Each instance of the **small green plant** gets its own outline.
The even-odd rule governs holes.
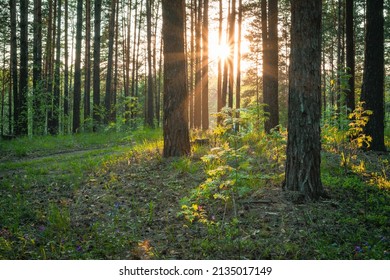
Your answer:
[[[322,129],[323,142],[324,142],[326,148],[330,151],[340,154],[340,165],[346,170],[351,169],[360,172],[364,172],[364,162],[359,161],[356,165],[357,155],[362,148],[369,148],[372,137],[364,133],[364,128],[368,121],[372,111],[363,109],[364,102],[360,102],[356,105],[356,109],[348,115],[349,124],[348,125],[348,129],[341,129],[337,126],[333,126],[329,124],[325,124]]]

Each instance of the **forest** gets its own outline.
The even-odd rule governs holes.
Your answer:
[[[390,0],[384,0],[37,0],[0,0],[0,260],[27,259],[94,259],[168,260],[177,259],[238,259],[389,260],[390,253]]]

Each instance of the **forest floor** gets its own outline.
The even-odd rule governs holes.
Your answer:
[[[329,196],[317,202],[304,203],[282,190],[283,170],[282,159],[271,158],[250,147],[242,151],[236,148],[194,147],[192,157],[168,159],[161,158],[161,132],[144,130],[128,134],[113,133],[95,136],[88,135],[16,140],[0,143],[0,259],[390,259],[390,218],[389,155],[369,153],[359,155],[364,161],[365,165],[354,171],[340,167],[340,155],[324,151],[322,158],[322,180]],[[210,159],[218,161],[218,166],[211,167]],[[217,188],[207,187],[212,186],[216,181]]]

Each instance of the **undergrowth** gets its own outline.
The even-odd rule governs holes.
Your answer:
[[[165,160],[161,155],[162,143],[161,131],[143,130],[127,134],[94,134],[95,140],[89,140],[87,136],[52,137],[1,142],[0,179],[0,259],[390,259],[389,222],[389,155],[360,151],[359,144],[370,140],[361,135],[360,128],[364,125],[365,111],[357,112],[344,129],[323,123],[322,181],[331,198],[314,203],[296,204],[286,199],[281,188],[283,179],[287,130],[282,127],[275,128],[269,135],[262,132],[259,108],[240,111],[240,117],[233,111],[226,110],[219,115],[220,125],[212,131],[194,134],[192,139],[201,138],[210,141],[192,145],[192,156]],[[59,149],[57,145],[63,141],[73,143]],[[41,147],[41,142],[46,142],[46,148]],[[352,137],[353,130],[359,132]]]

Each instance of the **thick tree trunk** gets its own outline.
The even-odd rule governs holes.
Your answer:
[[[190,154],[190,148],[188,122],[188,106],[187,101],[188,97],[188,93],[186,73],[186,60],[184,46],[184,30],[185,4],[185,0],[163,0],[162,4],[163,10],[163,29],[164,51],[164,115],[163,119],[164,145],[164,149],[163,153],[164,157],[181,156]]]
[[[384,21],[383,12],[384,0],[373,0],[371,1],[367,1],[367,18],[365,44],[365,54],[363,80],[361,99],[361,101],[365,102],[364,107],[367,110],[372,110],[373,112],[364,130],[366,134],[372,136],[372,142],[369,149],[376,151],[385,151],[386,149],[384,142]]]
[[[291,57],[289,87],[288,130],[287,156],[286,165],[285,189],[289,191],[298,191],[305,199],[317,200],[323,193],[323,187],[321,183],[320,168],[321,159],[320,154],[321,149],[320,134],[321,102],[321,24],[322,4],[322,0],[297,0],[291,2],[292,20],[291,43]]]

